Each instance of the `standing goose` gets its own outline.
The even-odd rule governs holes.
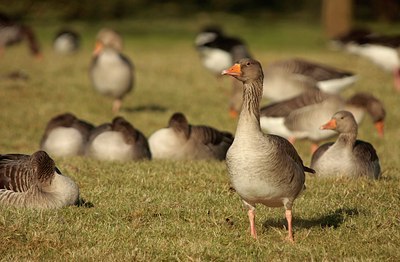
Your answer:
[[[24,25],[18,24],[14,22],[4,14],[0,14],[0,55],[3,53],[5,48],[12,45],[19,43],[25,40],[28,44],[29,49],[33,55],[37,58],[41,59],[42,55],[41,56],[39,45],[37,41],[36,37],[31,27]]]
[[[90,132],[95,127],[91,124],[79,119],[74,115],[70,113],[63,113],[65,114],[58,115],[52,118],[48,123],[40,143],[40,148],[54,157],[64,157],[84,154],[86,144],[88,140]]]
[[[31,155],[15,154],[8,154],[0,155],[0,205],[46,209],[53,208],[60,208],[66,206],[78,204],[79,198],[79,191],[78,187],[73,180],[61,174],[54,162],[45,151],[38,151]]]
[[[112,109],[113,113],[118,113],[121,107],[123,98],[132,90],[134,82],[134,68],[132,63],[129,58],[123,55],[116,49],[113,46],[106,42],[97,42],[90,68],[90,78],[95,89],[100,93],[107,96],[112,97],[114,101]]]
[[[357,80],[357,76],[354,73],[323,64],[317,63],[303,59],[297,58],[292,59],[277,61],[269,65],[265,71],[263,96],[273,101],[280,101],[294,97],[310,89],[314,86],[327,93],[337,93],[347,86],[352,84]]]
[[[167,128],[163,128],[153,133],[149,138],[149,143],[153,158],[158,159],[213,159],[224,160],[228,149],[232,143],[234,137],[229,133],[220,131],[211,127],[202,125],[198,126],[190,125],[183,113],[174,113],[171,117]]]
[[[379,159],[373,146],[369,143],[357,139],[357,124],[353,115],[347,111],[340,111],[335,114],[329,122],[321,126],[321,129],[326,130],[334,130],[339,133],[339,135],[335,143],[327,143],[319,147],[317,151],[313,154],[311,162],[311,167],[316,170],[316,174],[322,177],[332,177],[341,176],[354,178],[361,177],[367,177],[373,179],[378,179],[381,174]]]
[[[57,53],[64,54],[70,54],[75,52],[78,51],[80,44],[80,36],[78,32],[68,29],[63,29],[58,32],[57,33],[54,39],[53,44],[53,48]]]
[[[383,123],[386,115],[385,110],[381,101],[370,94],[366,93],[357,93],[347,100],[337,95],[325,93],[319,90],[311,90],[299,95],[294,98],[271,104],[261,108],[261,117],[260,121],[262,130],[266,132],[282,136],[288,139],[293,143],[298,139],[307,138],[313,141],[312,151],[315,151],[317,147],[316,143],[336,134],[332,131],[323,131],[319,129],[322,124],[329,120],[334,113],[344,109],[350,111],[355,115],[357,123],[360,123],[363,118],[365,111],[370,115],[380,136],[383,136]]]
[[[100,160],[111,160],[124,161],[146,159],[151,159],[151,154],[146,137],[138,130],[134,128],[131,124],[122,117],[115,117],[112,122],[103,124],[93,129],[90,135],[86,150],[86,154]]]
[[[230,68],[222,72],[222,74],[230,75],[243,82],[243,106],[240,113],[234,141],[227,153],[226,163],[231,182],[236,191],[240,196],[248,210],[251,231],[251,235],[255,238],[257,237],[255,226],[255,205],[260,203],[270,207],[276,207],[285,206],[285,214],[288,224],[288,239],[293,242],[292,223],[292,204],[304,188],[305,176],[304,172],[315,172],[311,169],[304,166],[300,157],[293,146],[285,139],[279,136],[263,134],[260,127],[260,111],[259,106],[263,90],[263,73],[260,63],[251,59],[242,59]]]

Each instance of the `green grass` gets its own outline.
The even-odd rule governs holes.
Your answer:
[[[308,260],[325,261],[398,261],[400,257],[400,210],[399,153],[400,132],[398,128],[399,110],[399,95],[393,91],[391,77],[364,59],[328,50],[318,24],[304,23],[296,21],[249,21],[238,17],[220,15],[215,17],[230,34],[242,34],[247,41],[253,54],[265,65],[276,59],[300,56],[359,72],[360,79],[356,85],[345,91],[344,95],[349,96],[358,91],[370,91],[385,102],[387,114],[385,139],[378,138],[368,117],[359,127],[359,138],[372,142],[380,157],[383,175],[380,181],[356,180],[321,180],[307,176],[307,190],[295,201],[294,218],[295,245],[287,243],[283,208],[273,209],[258,205],[256,221],[259,237],[255,242],[250,236],[247,215],[238,196],[230,190],[224,162],[210,161],[152,161],[121,163],[101,162],[86,158],[55,159],[61,170],[76,181],[80,187],[82,197],[93,204],[94,208],[74,207],[43,211],[0,207],[0,259],[4,261],[17,260],[119,260],[171,260],[222,261],[277,260],[300,261]],[[88,69],[95,33],[105,24],[120,30],[125,38],[125,53],[133,59],[137,72],[136,89],[125,100],[122,115],[147,135],[164,126],[173,112],[183,111],[191,123],[211,125],[223,130],[235,131],[236,122],[228,117],[229,78],[218,81],[203,68],[193,47],[194,36],[201,25],[211,21],[210,17],[200,16],[192,21],[175,19],[139,20],[90,23],[76,22],[71,25],[83,32],[83,49],[69,58],[52,53],[51,42],[53,34],[62,24],[58,22],[34,22],[35,28],[42,42],[44,61],[37,61],[29,56],[25,45],[9,48],[0,61],[0,74],[20,69],[30,75],[29,82],[0,79],[0,108],[0,153],[31,153],[36,151],[46,123],[52,116],[67,111],[98,125],[112,119],[111,100],[94,93],[88,78]],[[309,141],[300,141],[295,145],[306,164],[310,162]]]

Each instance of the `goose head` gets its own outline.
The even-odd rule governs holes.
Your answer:
[[[184,133],[185,137],[188,138],[189,138],[190,134],[190,130],[188,121],[184,114],[179,112],[177,112],[172,115],[169,121],[168,127],[180,132]]]
[[[249,83],[258,80],[263,79],[264,77],[261,65],[259,62],[253,59],[247,58],[243,58],[245,59],[241,59],[231,67],[227,69],[222,72],[222,75],[229,75],[235,78],[244,83]]]
[[[340,111],[336,113],[335,113],[329,122],[328,122],[320,127],[320,129],[327,130],[334,130],[340,133],[356,133],[357,131],[358,126],[354,117],[353,114],[347,111]]]

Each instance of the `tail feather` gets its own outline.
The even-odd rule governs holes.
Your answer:
[[[303,166],[304,171],[312,174],[315,174],[317,172],[315,170],[306,166]]]

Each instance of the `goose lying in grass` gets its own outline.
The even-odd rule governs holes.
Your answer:
[[[224,160],[228,149],[232,143],[233,139],[233,135],[227,132],[222,132],[209,126],[201,125],[198,126],[190,125],[184,114],[180,113],[174,113],[171,117],[169,121],[168,127],[155,131],[149,138],[149,143],[151,152],[154,159],[213,159]]]
[[[49,154],[54,157],[65,157],[84,154],[85,148],[91,131],[94,127],[93,125],[85,121],[79,119],[74,115],[70,113],[67,113],[59,115],[52,118],[48,123],[40,143],[40,148]]]
[[[75,52],[79,50],[80,44],[80,36],[78,32],[68,29],[63,29],[58,32],[57,33],[54,39],[53,44],[53,48],[57,53],[64,54],[70,54]]]
[[[353,115],[347,111],[338,111],[329,122],[321,126],[321,129],[328,130],[334,130],[339,133],[339,135],[335,143],[327,143],[319,147],[317,151],[312,155],[311,166],[315,170],[317,175],[323,177],[352,177],[350,178],[365,177],[375,179],[379,178],[381,174],[379,159],[373,146],[369,143],[361,140],[357,140],[357,124]]]
[[[86,150],[86,155],[87,155],[100,160],[109,160],[124,161],[146,159],[151,159],[151,155],[147,140],[145,136],[139,130],[134,128],[128,121],[121,117],[115,117],[112,122],[103,124],[93,129],[90,135]]]
[[[294,98],[271,104],[261,108],[261,117],[260,121],[262,130],[266,132],[282,136],[294,143],[296,139],[301,139],[305,138],[309,139],[313,142],[312,151],[315,151],[318,142],[335,135],[335,132],[322,131],[319,128],[322,124],[329,120],[334,113],[344,109],[350,111],[355,115],[357,123],[361,122],[365,113],[370,115],[377,129],[379,135],[383,137],[383,131],[384,121],[386,114],[384,107],[381,101],[372,95],[367,93],[357,93],[350,98],[346,100],[337,95],[325,93],[319,90],[312,90],[299,95]]]
[[[292,206],[294,201],[305,187],[305,172],[314,172],[311,168],[305,167],[295,148],[285,139],[279,136],[263,134],[260,127],[260,111],[259,107],[263,89],[263,74],[260,62],[250,59],[242,59],[230,68],[223,71],[223,74],[230,75],[243,82],[243,106],[240,113],[234,141],[227,153],[226,162],[230,179],[233,186],[242,199],[247,208],[250,222],[251,235],[257,239],[255,224],[255,206],[260,203],[270,207],[279,207],[284,206],[286,218],[288,223],[288,239],[293,242],[292,223]]]
[[[31,155],[15,154],[6,154],[0,155],[0,205],[46,209],[53,208],[60,208],[66,206],[78,204],[79,200],[79,189],[75,182],[71,179],[63,175],[55,165],[54,161],[50,158],[46,152],[42,151],[38,151]]]

